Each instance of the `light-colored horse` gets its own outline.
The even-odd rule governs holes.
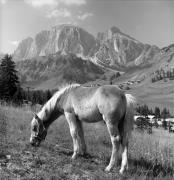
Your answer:
[[[100,121],[104,120],[108,129],[112,144],[112,152],[110,162],[105,170],[110,171],[114,165],[117,160],[117,156],[120,143],[123,147],[121,168],[119,172],[122,174],[127,167],[128,169],[128,162],[127,158],[128,154],[128,139],[130,135],[133,128],[133,104],[135,103],[135,99],[131,94],[126,94],[114,85],[109,85],[90,87],[85,87],[78,84],[73,84],[69,85],[55,93],[51,99],[45,104],[39,113],[34,116],[31,123],[31,132],[30,143],[35,146],[39,146],[40,142],[45,139],[49,125],[56,119],[61,115],[64,114],[66,118],[69,125],[70,131],[73,141],[74,152],[72,156],[72,160],[76,158],[78,154],[82,154],[86,153],[86,147],[82,123],[83,122],[91,123]]]

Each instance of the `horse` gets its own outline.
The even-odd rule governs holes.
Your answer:
[[[86,124],[81,122],[92,123],[102,121],[106,124],[110,137],[112,145],[112,151],[110,160],[109,164],[105,169],[108,173],[114,166],[117,161],[118,157],[118,153],[120,145],[122,145],[122,159],[120,171],[119,170],[120,174],[123,174],[124,170],[128,168],[128,141],[130,136],[133,129],[133,122],[134,106],[136,101],[135,97],[130,94],[125,93],[115,85],[90,86],[86,87],[79,84],[72,84],[64,87],[59,90],[51,97],[37,114],[35,114],[31,122],[31,134],[30,141],[31,145],[35,146],[39,146],[40,144],[45,138],[47,134],[47,131],[52,122],[58,118],[59,116],[64,114],[67,121],[69,125],[70,133],[72,137],[73,143],[73,152],[72,159],[76,159],[80,155],[85,155],[86,151],[86,143],[85,143],[83,127]]]

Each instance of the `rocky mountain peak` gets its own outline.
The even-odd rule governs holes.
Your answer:
[[[102,32],[98,33],[97,38],[83,29],[77,26],[66,24],[56,26],[52,27],[49,31],[47,30],[39,32],[34,38],[28,38],[22,41],[19,45],[17,49],[14,54],[14,58],[18,60],[30,59],[35,57],[52,55],[58,53],[65,55],[70,53],[82,58],[90,60],[94,63],[101,66],[118,70],[126,68],[130,66],[138,66],[148,62],[152,60],[154,56],[159,50],[159,48],[155,48],[150,45],[144,44],[124,33],[118,28],[115,26],[111,27],[107,32]]]
[[[17,48],[14,53],[15,57],[13,58],[18,59],[28,58],[26,56],[29,52],[31,47],[32,41],[33,43],[33,38],[29,37],[25,39],[20,42]]]
[[[161,49],[161,52],[164,53],[170,52],[174,52],[174,44],[172,44],[168,46]]]
[[[18,47],[14,54],[14,58],[18,60],[30,59],[31,58],[39,56],[46,56],[50,54],[54,54],[58,52],[62,52],[65,54],[69,53],[73,53],[77,55],[85,56],[89,56],[88,55],[92,47],[95,46],[96,41],[95,40],[94,36],[90,34],[81,28],[77,26],[62,24],[64,25],[55,26],[48,31],[42,31],[37,34],[34,38],[30,38],[30,44],[27,40],[28,43],[26,43],[26,40],[22,41]]]

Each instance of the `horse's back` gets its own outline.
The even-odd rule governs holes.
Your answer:
[[[117,98],[125,96],[124,95],[123,91],[119,88],[117,87],[119,86],[114,85],[116,86],[112,85],[106,85],[98,87],[98,91],[102,97],[114,97]]]
[[[92,97],[94,95],[98,88],[98,86],[94,86],[90,87],[81,86],[77,88],[72,91],[71,94],[72,98],[76,98],[74,99],[79,101],[83,100],[87,98],[88,99]]]
[[[112,103],[116,103],[121,99],[123,102],[125,97],[125,96],[122,90],[117,87],[118,86],[108,85],[104,85],[102,86],[95,86],[89,87],[81,86],[75,89],[71,93],[71,98],[79,103],[83,102],[87,103],[87,101],[89,102],[98,103],[99,101],[103,101],[107,102],[108,101]]]

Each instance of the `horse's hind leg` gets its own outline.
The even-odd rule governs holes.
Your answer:
[[[122,155],[122,159],[121,168],[119,172],[121,173],[119,174],[123,174],[123,173],[126,167],[127,170],[128,168],[128,140],[125,138],[123,138],[122,147],[123,150]]]
[[[120,140],[121,140],[117,124],[113,124],[109,121],[105,120],[110,136],[112,145],[112,152],[109,165],[106,167],[105,171],[109,172],[113,167],[114,165],[118,160],[118,153],[120,144]]]

